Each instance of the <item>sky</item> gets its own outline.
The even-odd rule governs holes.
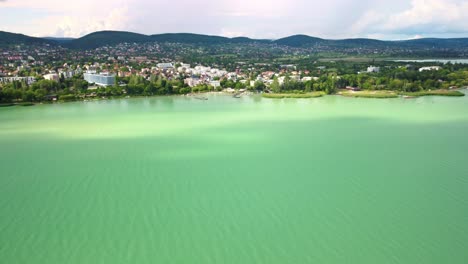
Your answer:
[[[149,34],[186,32],[231,37],[244,36],[253,38],[276,39],[297,34],[304,34],[312,36],[332,39],[355,38],[371,38],[391,40],[430,37],[468,37],[468,0],[395,0],[389,1],[371,0],[280,0],[195,0],[90,0],[68,1],[46,0],[0,0],[0,30],[40,37],[50,36],[55,37],[80,37],[93,32],[103,30],[118,30]]]

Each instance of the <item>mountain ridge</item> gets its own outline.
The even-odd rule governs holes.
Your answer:
[[[332,39],[326,39],[300,34],[290,36],[274,40],[260,39],[254,39],[246,37],[238,37],[230,38],[221,36],[197,34],[193,33],[168,33],[148,35],[125,31],[117,31],[106,30],[91,33],[79,38],[55,38],[49,37],[43,38],[31,37],[26,35],[0,31],[0,45],[33,44],[43,44],[58,45],[72,49],[93,49],[108,45],[112,45],[124,43],[174,42],[172,43],[199,44],[209,45],[220,44],[262,43],[298,48],[311,48],[317,45],[325,45],[338,48],[381,47],[409,47],[425,49],[433,47],[444,48],[468,48],[468,38],[425,38],[410,40],[383,40],[364,38]]]

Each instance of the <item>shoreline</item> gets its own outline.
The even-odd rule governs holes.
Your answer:
[[[247,96],[258,95],[266,99],[306,99],[319,98],[327,96],[339,96],[351,98],[385,99],[393,99],[397,98],[414,99],[429,96],[454,97],[463,97],[467,95],[460,91],[468,89],[468,87],[454,90],[438,90],[414,92],[398,92],[385,90],[381,91],[373,91],[369,90],[357,91],[340,90],[337,94],[328,95],[323,92],[295,93],[261,93],[246,92],[240,95],[242,96]],[[222,92],[215,92],[211,91],[209,92],[172,95],[132,96],[122,96],[114,97],[96,98],[80,100],[71,100],[63,101],[59,100],[54,102],[44,101],[46,102],[24,102],[0,103],[0,108],[4,108],[18,106],[26,107],[47,104],[57,104],[77,102],[87,102],[123,99],[152,98],[155,97],[168,97],[172,96],[193,98],[202,95],[219,95],[234,96],[236,93]]]

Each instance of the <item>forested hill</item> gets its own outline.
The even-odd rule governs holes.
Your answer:
[[[272,42],[267,40],[256,40],[242,37],[234,38],[187,33],[171,33],[150,35],[146,35],[128,32],[110,31],[103,31],[99,32],[96,32],[74,40],[64,44],[65,47],[77,49],[91,49],[107,45],[112,45],[126,42],[129,43],[163,42],[194,44],[201,44],[210,45],[215,44],[238,43],[270,42]]]
[[[130,32],[112,31],[101,31],[92,33],[80,38],[71,41],[64,44],[64,46],[68,48],[79,49],[92,49],[108,45],[114,45],[122,43],[137,43],[152,42],[151,37],[146,35],[135,33]]]
[[[296,35],[276,40],[273,42],[280,45],[305,48],[320,45],[324,45],[334,47],[358,48],[361,47],[371,48],[394,47],[424,49],[431,48],[468,48],[468,38],[455,38],[451,39],[431,38],[426,38],[410,40],[396,41],[386,41],[362,38],[337,40],[330,40],[307,36],[305,35]]]
[[[12,33],[3,31],[0,31],[0,46],[14,45],[23,44],[27,45],[44,44],[56,44],[56,42],[52,40],[49,39],[32,37],[21,34]]]
[[[355,39],[330,40],[303,35],[296,35],[275,40],[253,39],[244,37],[230,38],[225,37],[186,33],[172,33],[151,35],[147,35],[130,32],[116,31],[101,31],[92,33],[77,39],[49,38],[39,38],[0,31],[0,46],[21,44],[32,45],[41,43],[55,45],[60,45],[67,48],[76,49],[93,49],[104,46],[122,43],[135,43],[164,42],[207,45],[228,44],[247,44],[252,43],[275,44],[281,46],[300,48],[312,48],[318,46],[326,46],[336,49],[365,48],[376,49],[390,47],[394,48],[429,49],[436,48],[445,49],[468,49],[468,38],[446,39],[430,38],[400,41],[384,41],[372,39],[359,38]]]

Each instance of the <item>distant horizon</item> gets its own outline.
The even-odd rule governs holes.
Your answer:
[[[230,37],[219,35],[204,33],[182,32],[172,32],[156,33],[148,34],[125,30],[119,30],[105,29],[88,33],[84,35],[76,37],[68,37],[46,36],[34,36],[19,32],[11,32],[0,30],[9,33],[17,34],[21,34],[26,36],[45,39],[68,39],[72,40],[75,39],[79,39],[88,35],[101,32],[121,32],[138,34],[148,36],[156,35],[173,34],[190,34],[208,36],[230,38],[228,39],[242,38],[246,38],[254,40],[269,40],[273,41],[295,36],[304,36],[326,40],[338,40],[361,39],[368,39],[382,41],[404,41],[422,39],[463,39],[468,38],[468,33],[466,36],[454,37],[430,37],[432,36],[404,39],[387,39],[373,38],[363,37],[341,38],[328,38],[317,36],[304,34],[300,33],[288,35],[283,37],[270,39],[268,38],[256,38],[248,36],[238,36]]]

